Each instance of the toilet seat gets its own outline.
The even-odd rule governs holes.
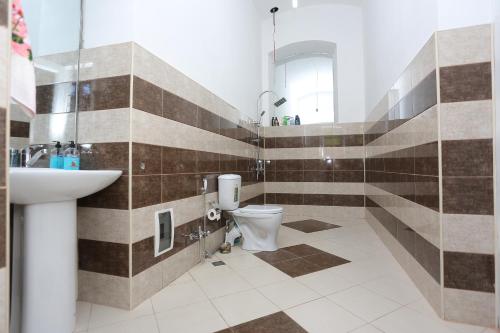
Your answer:
[[[247,206],[236,210],[242,213],[253,214],[274,214],[281,213],[283,212],[283,208],[279,206],[259,205],[249,205]]]

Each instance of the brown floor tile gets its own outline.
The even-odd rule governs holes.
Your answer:
[[[302,258],[295,259],[290,260],[278,262],[271,264],[276,268],[287,274],[292,277],[296,277],[322,270],[322,268]]]
[[[307,220],[297,221],[286,223],[282,225],[307,233],[309,233],[321,231],[332,229],[340,227],[340,226],[320,221],[311,219]]]
[[[318,254],[326,253],[314,247],[304,244],[298,244],[300,245],[296,245],[283,248],[282,250],[284,250],[292,253],[299,257],[303,257]]]
[[[231,332],[227,329],[221,332],[248,333],[303,333],[307,332],[291,318],[283,312],[279,312],[273,314],[250,321],[231,328]]]
[[[305,257],[303,259],[310,263],[314,264],[320,267],[321,270],[337,266],[351,262],[343,258],[327,253],[321,253]]]
[[[277,251],[271,252],[260,252],[253,254],[256,256],[270,264],[282,261],[299,258],[298,257],[298,256],[294,254],[282,249],[278,249]]]

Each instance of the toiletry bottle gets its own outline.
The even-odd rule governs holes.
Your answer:
[[[80,154],[74,142],[75,141],[70,141],[70,143],[69,147],[65,150],[64,155],[64,169],[67,170],[79,170],[80,164]]]
[[[300,125],[300,119],[299,115],[296,115],[295,118],[295,125]]]
[[[275,122],[275,126],[280,126],[279,120],[277,116],[276,118]]]
[[[287,120],[287,116],[285,116],[284,115],[283,120],[282,122],[283,126],[287,126],[288,125]]]
[[[53,141],[55,142],[55,146],[51,149],[50,154],[50,168],[63,169],[64,167],[64,156],[61,143],[58,141]]]

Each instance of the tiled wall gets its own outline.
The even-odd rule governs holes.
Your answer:
[[[440,316],[446,319],[494,327],[495,320],[494,291],[493,166],[491,79],[491,26],[480,26],[435,33],[371,114],[366,132],[366,202],[368,220]]]
[[[364,217],[364,166],[363,123],[325,124],[314,125],[268,127],[264,128],[264,157],[266,161],[265,182],[266,204],[279,204],[285,207],[285,214],[290,216],[315,217],[347,217],[360,218]]]
[[[9,0],[0,0],[0,332],[8,332],[9,298],[9,253],[8,249],[9,243],[9,228],[8,223],[9,219],[8,198],[8,192],[7,161],[9,124],[8,103],[10,94],[8,89],[9,67],[10,37],[8,25],[9,25]]]
[[[79,142],[82,146],[82,169],[118,169],[124,172],[117,182],[101,192],[78,200],[79,275],[79,299],[92,302],[126,308],[133,308],[160,290],[200,261],[200,243],[189,240],[185,235],[198,230],[205,209],[201,188],[203,176],[209,177],[209,192],[206,197],[207,202],[217,200],[217,175],[224,173],[238,173],[243,178],[242,203],[263,202],[264,183],[257,182],[253,171],[256,149],[254,130],[246,119],[242,119],[238,111],[187,77],[136,44],[126,43],[82,51],[82,62],[94,65],[82,69],[79,110]],[[153,250],[154,212],[166,208],[174,208],[176,230],[174,249],[155,259]],[[47,143],[52,139],[47,127],[52,118],[65,114],[39,114],[32,130],[37,143]],[[207,223],[211,234],[207,241],[207,249],[212,253],[223,240],[223,223]],[[50,83],[45,89],[51,92]]]

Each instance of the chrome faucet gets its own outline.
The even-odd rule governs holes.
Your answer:
[[[28,145],[22,149],[21,167],[25,167],[29,168],[34,167],[41,157],[49,155],[48,154],[48,149],[43,145]],[[41,148],[37,151],[36,148]]]

